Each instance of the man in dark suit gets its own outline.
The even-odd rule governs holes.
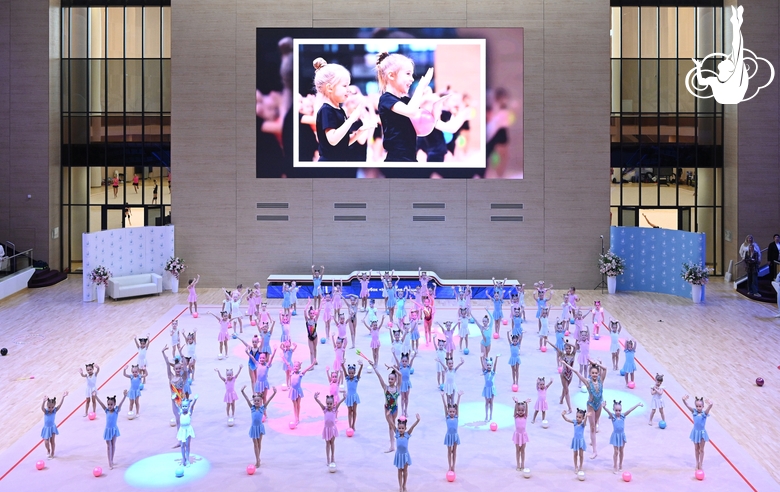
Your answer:
[[[773,237],[773,242],[769,245],[767,250],[767,254],[770,270],[770,278],[775,279],[777,275],[777,266],[775,261],[780,260],[780,234],[775,234]]]

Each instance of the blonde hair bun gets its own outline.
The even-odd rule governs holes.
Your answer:
[[[315,69],[315,71],[319,70],[327,65],[327,63],[323,58],[319,57],[313,61],[313,66]]]

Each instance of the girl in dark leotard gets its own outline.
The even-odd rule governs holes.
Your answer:
[[[388,424],[390,440],[390,448],[386,451],[387,453],[395,451],[394,432],[394,423],[398,410],[398,398],[400,393],[400,389],[398,385],[398,373],[393,369],[388,376],[387,385],[384,381],[376,366],[373,362],[369,362],[377,376],[384,392],[385,396],[385,411]]]
[[[311,306],[312,300],[310,297],[304,310],[304,313],[307,331],[307,336],[310,353],[311,365],[317,365],[317,322],[319,318],[320,312]]]
[[[573,370],[570,365],[562,362],[563,366],[572,369],[573,374],[576,374],[585,386],[589,394],[589,398],[587,404],[590,409],[588,415],[593,453],[590,459],[595,459],[598,455],[597,451],[596,434],[598,427],[598,423],[602,409],[604,384],[604,380],[607,374],[607,368],[600,363],[590,360],[589,377],[591,378],[587,379],[581,374]]]

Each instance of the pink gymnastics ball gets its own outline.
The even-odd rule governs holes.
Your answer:
[[[500,335],[498,333],[494,333],[493,336],[494,339],[498,339]]]
[[[627,472],[623,472],[622,477],[625,482],[630,482],[632,478],[632,474],[630,472],[626,471]]]
[[[291,429],[295,429],[297,426],[298,425],[294,422],[293,421],[289,422],[289,428]]]
[[[96,416],[95,412],[89,412],[88,415],[88,419],[91,420],[95,420]]]
[[[45,462],[42,460],[38,460],[35,465],[36,469],[39,470],[43,470],[45,467]]]
[[[198,318],[199,316],[198,312],[194,312],[196,313],[193,313],[192,317],[194,318]]]
[[[559,374],[562,373],[562,366],[559,366],[557,369],[557,370]]]
[[[508,319],[503,319],[502,323],[504,324],[502,325],[508,325]]]
[[[431,112],[423,109],[420,109],[410,118],[415,130],[417,136],[424,137],[428,135],[434,130],[435,120]]]
[[[634,389],[635,387],[635,383],[634,381],[630,381],[628,384],[628,388],[630,389]]]
[[[349,427],[346,431],[347,438],[348,437],[353,437],[354,435],[354,429],[350,428]]]
[[[544,346],[541,347],[541,351],[544,352],[548,351],[547,350],[547,346],[542,345]]]
[[[453,471],[448,471],[446,475],[446,478],[448,482],[454,482],[456,477],[455,472]]]
[[[251,464],[247,466],[246,471],[248,475],[253,475],[256,471],[256,466]]]
[[[495,422],[491,422],[490,427],[491,431],[496,431],[498,428],[497,423]]]
[[[101,467],[95,467],[92,472],[94,476],[95,477],[99,477],[101,476],[103,472]]]
[[[696,479],[701,480],[699,481],[704,480],[705,476],[705,474],[703,470],[696,470],[695,475]]]
[[[392,322],[388,322],[387,326],[390,327],[394,326],[393,325],[393,324]]]
[[[519,389],[517,384],[513,384],[512,386],[512,390],[513,392],[517,392],[518,390]]]
[[[567,329],[564,334],[566,336],[570,336],[570,333]]]
[[[252,326],[256,326],[256,322],[255,320],[251,320],[250,325]]]

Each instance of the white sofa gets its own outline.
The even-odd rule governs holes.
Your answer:
[[[113,277],[109,279],[106,291],[107,295],[114,299],[154,294],[160,294],[162,291],[162,277],[154,273],[148,273],[146,274],[141,274],[117,277]]]

